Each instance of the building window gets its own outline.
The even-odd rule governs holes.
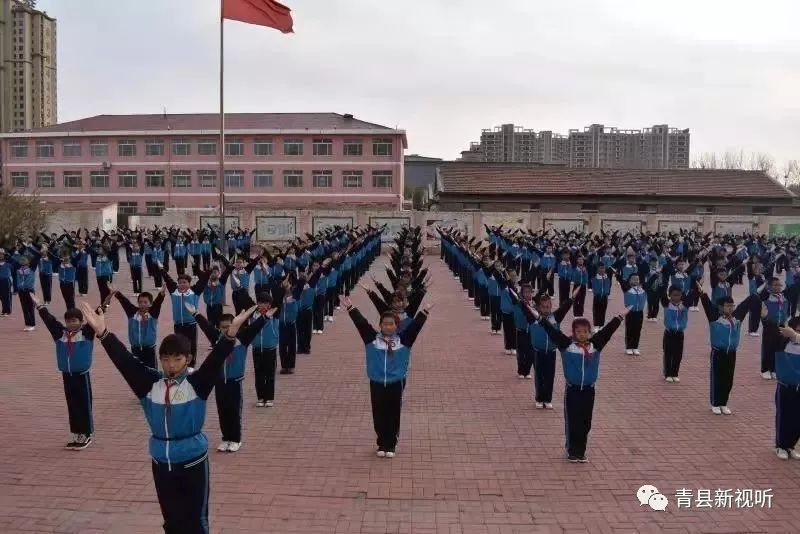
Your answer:
[[[705,215],[714,214],[715,210],[714,206],[703,206],[697,208],[697,214],[701,214]]]
[[[374,188],[391,188],[393,180],[393,175],[392,171],[388,170],[377,170],[372,172],[372,183]]]
[[[52,140],[41,140],[37,141],[36,154],[37,157],[42,158],[54,157],[54,148]]]
[[[92,188],[109,188],[109,177],[107,171],[91,171],[90,174],[90,184]]]
[[[343,154],[346,156],[357,156],[359,157],[363,155],[363,141],[359,139],[354,139],[350,140],[345,140],[343,147]]]
[[[343,187],[348,188],[361,188],[363,184],[363,171],[343,171],[342,175],[342,179]]]
[[[581,204],[580,212],[598,212],[598,204],[590,203],[583,203],[585,204]]]
[[[198,177],[199,187],[204,188],[217,188],[217,172],[213,170],[198,170],[197,173]]]
[[[303,139],[284,139],[284,155],[293,156],[303,156]]]
[[[755,215],[770,215],[771,213],[771,208],[768,206],[753,206],[752,209],[752,214]]]
[[[165,185],[165,173],[162,171],[145,171],[146,181],[146,187],[151,188],[163,188]]]
[[[373,139],[373,156],[392,156],[393,144],[392,139],[384,138]]]
[[[121,140],[117,142],[118,146],[118,156],[123,157],[136,157],[136,140]]]
[[[146,215],[155,215],[159,216],[162,215],[165,208],[165,201],[146,201]]]
[[[232,139],[230,140],[226,140],[225,145],[225,156],[244,156],[244,142],[240,139]]]
[[[467,202],[463,203],[463,209],[471,211],[476,210],[480,210],[480,203],[465,203]]]
[[[314,156],[332,156],[332,139],[313,139],[312,151]]]
[[[92,157],[108,157],[108,144],[106,141],[92,140],[90,143],[90,152]]]
[[[321,171],[312,171],[312,175],[313,187],[318,188],[328,188],[332,187],[333,172],[329,170],[323,170]]]
[[[41,171],[37,173],[37,188],[55,188],[55,173],[50,171]]]
[[[67,188],[82,188],[82,175],[81,171],[66,171],[63,173],[64,187]]]
[[[177,188],[188,188],[192,187],[191,171],[182,171],[178,170],[172,172],[172,187]]]
[[[28,157],[28,143],[25,141],[16,141],[11,144],[11,154],[12,158],[24,158]]]
[[[63,157],[81,157],[81,146],[79,142],[71,140],[63,141],[62,145]]]
[[[187,156],[191,155],[191,141],[184,139],[178,139],[172,141],[172,154],[176,156]]]
[[[283,173],[284,183],[284,187],[289,188],[298,188],[303,187],[303,170],[284,170]]]
[[[118,180],[119,188],[137,188],[137,171],[120,171],[118,174]]]
[[[253,146],[254,150],[254,155],[259,156],[271,156],[273,153],[273,147],[272,140],[268,139],[256,139]]]
[[[244,186],[244,172],[240,170],[227,170],[224,172],[225,188],[240,188]]]
[[[254,171],[253,176],[254,188],[261,188],[272,187],[273,183],[273,175],[272,171]]]
[[[149,140],[145,142],[145,156],[164,156],[164,140]]]
[[[199,141],[197,147],[199,155],[216,155],[217,150],[216,149],[217,144],[216,141],[210,140],[203,140]]]
[[[24,189],[28,188],[29,182],[29,177],[28,172],[11,172],[12,187],[15,188]]]
[[[122,201],[118,203],[118,215],[136,215],[138,208],[138,203],[134,201]]]

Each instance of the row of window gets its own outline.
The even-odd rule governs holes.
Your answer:
[[[330,170],[319,170],[310,172],[313,188],[333,188],[334,173]],[[175,170],[171,172],[171,188],[189,188],[194,187],[192,171]],[[284,188],[300,188],[304,186],[304,170],[284,170],[282,174]],[[359,170],[345,171],[341,173],[342,186],[346,188],[363,188],[364,172]],[[393,184],[393,172],[389,170],[376,170],[371,173],[373,188],[391,188]],[[198,170],[196,172],[197,186],[201,188],[217,188],[217,170]],[[226,170],[224,174],[225,188],[243,188],[245,183],[245,172],[241,170]],[[273,186],[273,172],[269,170],[257,170],[252,172],[252,183],[254,188],[267,188]],[[118,188],[137,188],[139,184],[139,175],[137,171],[118,171],[117,176]],[[162,171],[144,171],[145,188],[163,188],[166,184],[166,173]],[[90,171],[89,176],[90,187],[99,189],[110,188],[110,177],[107,171]],[[64,188],[83,188],[83,171],[63,171],[62,176]],[[38,171],[36,175],[36,188],[55,188],[56,174],[51,171]],[[27,189],[30,185],[29,173],[25,171],[11,172],[12,188]]]
[[[178,139],[170,141],[171,154],[175,156],[191,156],[194,144],[198,155],[208,156],[217,154],[218,141],[211,139],[194,142],[186,139]],[[297,138],[284,138],[282,142],[283,156],[303,156],[305,151],[305,140]],[[136,157],[139,145],[136,139],[121,139],[115,142],[118,157]],[[393,140],[389,138],[376,138],[371,140],[373,156],[391,156],[393,152]],[[329,138],[312,139],[312,156],[333,156],[333,140]],[[252,156],[273,156],[273,139],[263,138],[252,141]],[[167,142],[161,139],[150,139],[143,142],[145,156],[164,156]],[[35,157],[40,158],[55,158],[55,145],[53,140],[36,140],[35,147]],[[225,156],[245,156],[245,141],[239,138],[231,138],[225,140]],[[360,139],[346,139],[343,145],[343,156],[364,156],[364,141]],[[61,142],[62,157],[81,157],[83,148],[79,140],[68,139]],[[91,140],[89,146],[91,156],[100,158],[109,156],[109,142],[101,140]],[[29,143],[25,140],[18,140],[11,143],[11,158],[27,158],[29,153]]]
[[[150,215],[161,215],[166,207],[165,201],[147,201],[145,204],[145,214]],[[138,202],[132,201],[124,201],[118,203],[118,214],[125,215],[134,215],[138,213]]]

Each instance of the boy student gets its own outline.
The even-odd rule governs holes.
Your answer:
[[[311,350],[312,326],[314,301],[316,292],[314,287],[312,287],[305,273],[301,272],[298,278],[297,286],[300,290],[299,308],[297,320],[297,354],[310,354]],[[311,275],[313,280],[315,275]]]
[[[6,259],[6,254],[4,250],[0,249],[0,317],[5,317],[9,316],[12,310],[12,296],[14,289],[14,282],[15,270],[13,264]]]
[[[559,292],[559,307],[567,300],[570,299],[570,291],[573,274],[573,266],[570,260],[570,252],[568,248],[561,251],[561,260],[558,265],[557,269],[559,280],[558,284]]]
[[[498,279],[503,268],[502,262],[496,260],[490,270],[487,280],[487,290],[489,301],[490,325],[490,331],[492,335],[501,335],[502,316],[500,290],[500,287],[498,283]]]
[[[189,340],[191,353],[190,367],[194,367],[197,353],[197,327],[195,319],[185,308],[185,304],[188,303],[197,308],[199,304],[199,299],[208,283],[209,273],[202,273],[195,284],[191,286],[191,278],[188,274],[178,275],[176,283],[164,269],[162,264],[157,264],[157,270],[162,276],[170,295],[175,334],[180,334]]]
[[[563,301],[555,312],[552,311],[552,298],[545,293],[537,295],[534,300],[536,307],[536,315],[527,305],[523,305],[523,311],[530,324],[530,340],[533,354],[534,384],[534,400],[536,408],[553,409],[552,398],[556,361],[556,346],[551,340],[545,329],[539,322],[540,320],[548,322],[556,328],[560,329],[560,325],[573,303],[571,298]],[[573,299],[582,288],[578,286],[573,293]]]
[[[374,427],[377,437],[377,457],[394,458],[399,434],[403,391],[405,386],[412,346],[425,323],[433,306],[429,302],[422,312],[418,313],[411,324],[401,333],[397,332],[399,321],[394,313],[388,312],[381,315],[379,331],[372,327],[347,296],[342,298],[343,302],[365,345],[367,375],[370,381],[370,392]]]
[[[759,288],[766,284],[766,279],[763,273],[764,272],[763,265],[756,260],[752,265],[751,271],[748,277],[748,287],[749,295],[755,295],[759,293]],[[759,328],[762,303],[759,299],[752,299],[748,322],[748,332],[751,337],[759,337]]]
[[[296,364],[297,342],[297,332],[296,323],[299,310],[298,289],[292,287],[290,280],[291,275],[289,275],[281,282],[280,289],[273,292],[281,299],[279,321],[279,355],[281,366],[280,375],[293,374]]]
[[[761,292],[761,298],[768,309],[768,319],[781,327],[785,326],[790,316],[789,314],[790,306],[785,294],[781,280],[774,276],[770,281],[767,290]],[[783,341],[773,328],[769,332],[765,332],[762,338],[761,351],[761,375],[764,380],[776,379],[775,360],[775,354]]]
[[[86,449],[92,442],[93,427],[92,404],[92,389],[90,375],[95,332],[90,325],[83,324],[84,316],[80,310],[72,308],[64,312],[64,325],[54,318],[33,293],[30,296],[55,343],[57,367],[61,373],[68,410],[70,431],[72,436],[65,448],[71,450]]]
[[[109,295],[110,294],[109,285],[113,280],[113,268],[111,260],[108,258],[105,247],[100,246],[95,263],[95,271],[101,302],[104,302]]]
[[[625,283],[624,281],[622,287],[624,291],[624,305],[631,310],[625,315],[625,353],[628,355],[640,355],[639,346],[643,321],[643,316],[647,297],[644,289],[640,288],[639,277],[638,273],[631,273]]]
[[[663,274],[657,257],[654,257],[649,260],[649,270],[646,276],[644,286],[647,297],[647,322],[657,322],[660,305],[660,297],[663,292]]]
[[[760,302],[758,295],[752,295],[743,301],[734,309],[734,302],[731,296],[722,296],[713,304],[703,289],[701,281],[697,281],[696,284],[702,305],[709,321],[709,330],[711,349],[710,372],[710,402],[712,412],[717,415],[731,415],[731,411],[727,406],[733,383],[737,351],[740,341],[742,321],[749,311],[752,301]]]
[[[563,368],[566,384],[565,389],[564,410],[566,437],[566,451],[568,460],[573,463],[587,463],[586,448],[591,425],[595,396],[595,385],[599,372],[601,352],[621,323],[624,316],[630,310],[626,308],[624,312],[613,319],[598,332],[591,336],[591,325],[587,319],[581,318],[573,320],[571,337],[565,335],[547,320],[540,320],[540,323],[561,352]]]
[[[143,259],[138,242],[135,241],[126,246],[127,257],[130,269],[133,292],[136,295],[142,292],[142,267]]]
[[[236,452],[241,448],[242,440],[242,405],[243,393],[242,388],[248,347],[269,316],[262,316],[256,320],[239,329],[233,349],[223,365],[215,387],[215,397],[222,437],[222,441],[217,448],[217,452]],[[233,314],[222,314],[218,326],[214,326],[195,308],[187,303],[186,308],[195,318],[198,324],[212,346],[222,339],[234,319]]]
[[[198,533],[208,531],[208,497],[209,487],[208,442],[203,430],[206,412],[206,401],[218,379],[221,368],[233,349],[237,333],[252,311],[248,310],[235,317],[224,336],[218,341],[199,369],[189,372],[190,342],[185,337],[176,334],[165,336],[159,347],[159,358],[162,371],[146,367],[129,352],[116,336],[108,331],[102,309],[93,311],[87,303],[82,303],[83,314],[89,324],[96,332],[110,358],[140,401],[152,434],[149,443],[154,481],[164,520],[164,532]]]
[[[533,364],[533,349],[531,345],[529,322],[522,308],[532,308],[533,289],[530,284],[525,283],[521,285],[521,293],[518,295],[509,289],[508,292],[512,300],[514,321],[516,329],[517,351],[517,374],[519,379],[532,379],[530,372]],[[546,288],[542,288],[542,293],[546,292]]]
[[[75,294],[76,272],[76,260],[70,257],[69,251],[63,250],[58,271],[59,287],[64,300],[66,309],[70,309],[75,308]]]
[[[776,417],[775,424],[775,449],[777,457],[782,460],[795,459],[800,461],[800,448],[797,443],[800,438],[800,317],[791,317],[786,327],[779,328],[777,324],[771,319],[764,319],[764,336],[769,335],[778,339],[776,347],[775,364],[777,379],[775,398]]]
[[[232,267],[227,267],[221,274],[218,266],[214,265],[208,275],[209,279],[203,290],[202,296],[206,306],[206,312],[208,319],[211,324],[219,324],[223,311],[226,300],[225,290],[227,281],[232,271]],[[208,272],[205,269],[201,272],[198,268],[198,275],[202,272]]]
[[[26,255],[21,255],[17,261],[18,265],[16,272],[16,288],[23,314],[25,326],[23,330],[28,332],[35,331],[35,321],[34,304],[32,300],[32,295],[34,291],[36,265],[35,260],[31,264],[31,258]]]
[[[85,297],[88,293],[88,269],[89,255],[85,247],[85,241],[79,240],[77,248],[73,253],[72,258],[72,262],[76,267],[76,278],[78,286],[78,292],[81,297]]]
[[[607,306],[612,284],[612,280],[607,274],[607,269],[604,263],[597,264],[597,274],[591,279],[591,289],[593,293],[593,305],[592,309],[594,332],[598,332],[605,324]],[[613,274],[613,269],[609,268]]]
[[[684,339],[684,334],[688,321],[688,309],[684,302],[684,293],[681,287],[671,285],[667,293],[662,295],[662,305],[664,309],[664,331],[662,344],[663,350],[663,372],[666,383],[680,383],[678,376],[683,355]]]
[[[574,303],[573,308],[573,317],[582,317],[584,313],[584,307],[586,294],[589,281],[589,273],[585,264],[586,260],[583,256],[579,256],[576,260],[576,265],[572,272],[572,281],[575,287],[579,288],[580,292],[575,296],[573,298]]]
[[[514,306],[510,292],[518,293],[520,290],[517,284],[518,276],[517,272],[510,268],[506,270],[506,278],[499,277],[498,281],[500,292],[500,307],[502,315],[502,323],[504,338],[504,344],[505,354],[510,355],[516,354],[517,341],[516,336],[516,328],[514,320]]]
[[[278,307],[273,307],[273,299],[268,293],[264,292],[256,296],[257,307],[250,322],[256,322],[263,317],[267,317],[264,324],[258,331],[252,342],[253,352],[253,360],[257,401],[256,407],[270,407],[274,406],[275,388],[276,350],[279,343],[280,328],[279,320],[273,316],[278,311]]]
[[[255,257],[246,263],[243,257],[237,256],[234,261],[231,276],[232,302],[237,315],[243,309],[252,301],[249,296],[250,275],[259,261],[259,257]],[[227,269],[232,267],[230,261],[220,254],[216,257]]]
[[[158,320],[162,303],[165,296],[166,286],[163,286],[154,301],[152,296],[148,291],[137,294],[137,305],[132,304],[129,300],[112,285],[109,285],[110,294],[108,300],[112,297],[116,297],[125,312],[128,319],[128,337],[132,354],[148,367],[157,369],[156,358],[156,346],[158,334]],[[108,303],[104,301],[104,309]]]

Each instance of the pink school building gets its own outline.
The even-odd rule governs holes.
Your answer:
[[[5,189],[20,194],[37,194],[44,201],[66,209],[84,209],[117,203],[120,214],[160,214],[164,208],[218,207],[219,134],[219,114],[184,114],[180,115],[102,115],[25,132],[1,134],[2,184]],[[224,183],[226,207],[324,208],[353,207],[398,209],[403,197],[405,132],[334,113],[256,113],[252,114],[226,114]]]

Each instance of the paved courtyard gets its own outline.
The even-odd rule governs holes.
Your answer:
[[[245,443],[238,454],[211,453],[212,480],[210,514],[213,533],[358,533],[495,534],[565,532],[797,532],[800,528],[800,462],[781,462],[773,455],[774,385],[759,377],[759,339],[743,337],[731,403],[734,416],[715,416],[708,410],[708,327],[703,313],[691,313],[680,384],[665,384],[660,377],[661,324],[644,323],[642,356],[634,360],[623,354],[621,329],[604,352],[587,464],[568,464],[564,459],[563,380],[557,371],[555,411],[534,410],[531,381],[516,379],[514,358],[503,354],[501,337],[492,336],[437,257],[428,257],[434,280],[430,298],[438,303],[413,351],[411,375],[406,391],[398,456],[392,460],[376,458],[361,342],[343,310],[322,336],[315,336],[311,356],[299,356],[297,375],[279,376],[275,408],[255,410],[251,365],[245,379]],[[17,300],[13,317],[0,320],[0,424],[6,435],[0,462],[0,532],[119,533],[155,533],[162,524],[147,453],[147,428],[135,398],[98,344],[92,373],[96,440],[86,451],[63,451],[67,436],[67,417],[61,380],[55,366],[52,341],[40,321],[35,333],[25,333]],[[654,484],[670,501],[663,513],[638,504],[635,493],[643,484]],[[711,489],[711,508],[677,508],[676,491]],[[772,490],[771,508],[736,501],[736,490]],[[210,401],[206,429],[214,448],[220,435],[214,403]],[[728,509],[713,506],[716,490],[732,489],[733,498]],[[125,334],[123,313],[116,303],[111,312],[111,330]],[[171,330],[167,303],[161,321],[161,334]],[[353,300],[376,316],[362,292]],[[60,316],[64,306],[57,294],[52,310]],[[619,292],[610,303],[610,312],[621,308]],[[128,276],[120,275],[117,286],[129,290]]]

